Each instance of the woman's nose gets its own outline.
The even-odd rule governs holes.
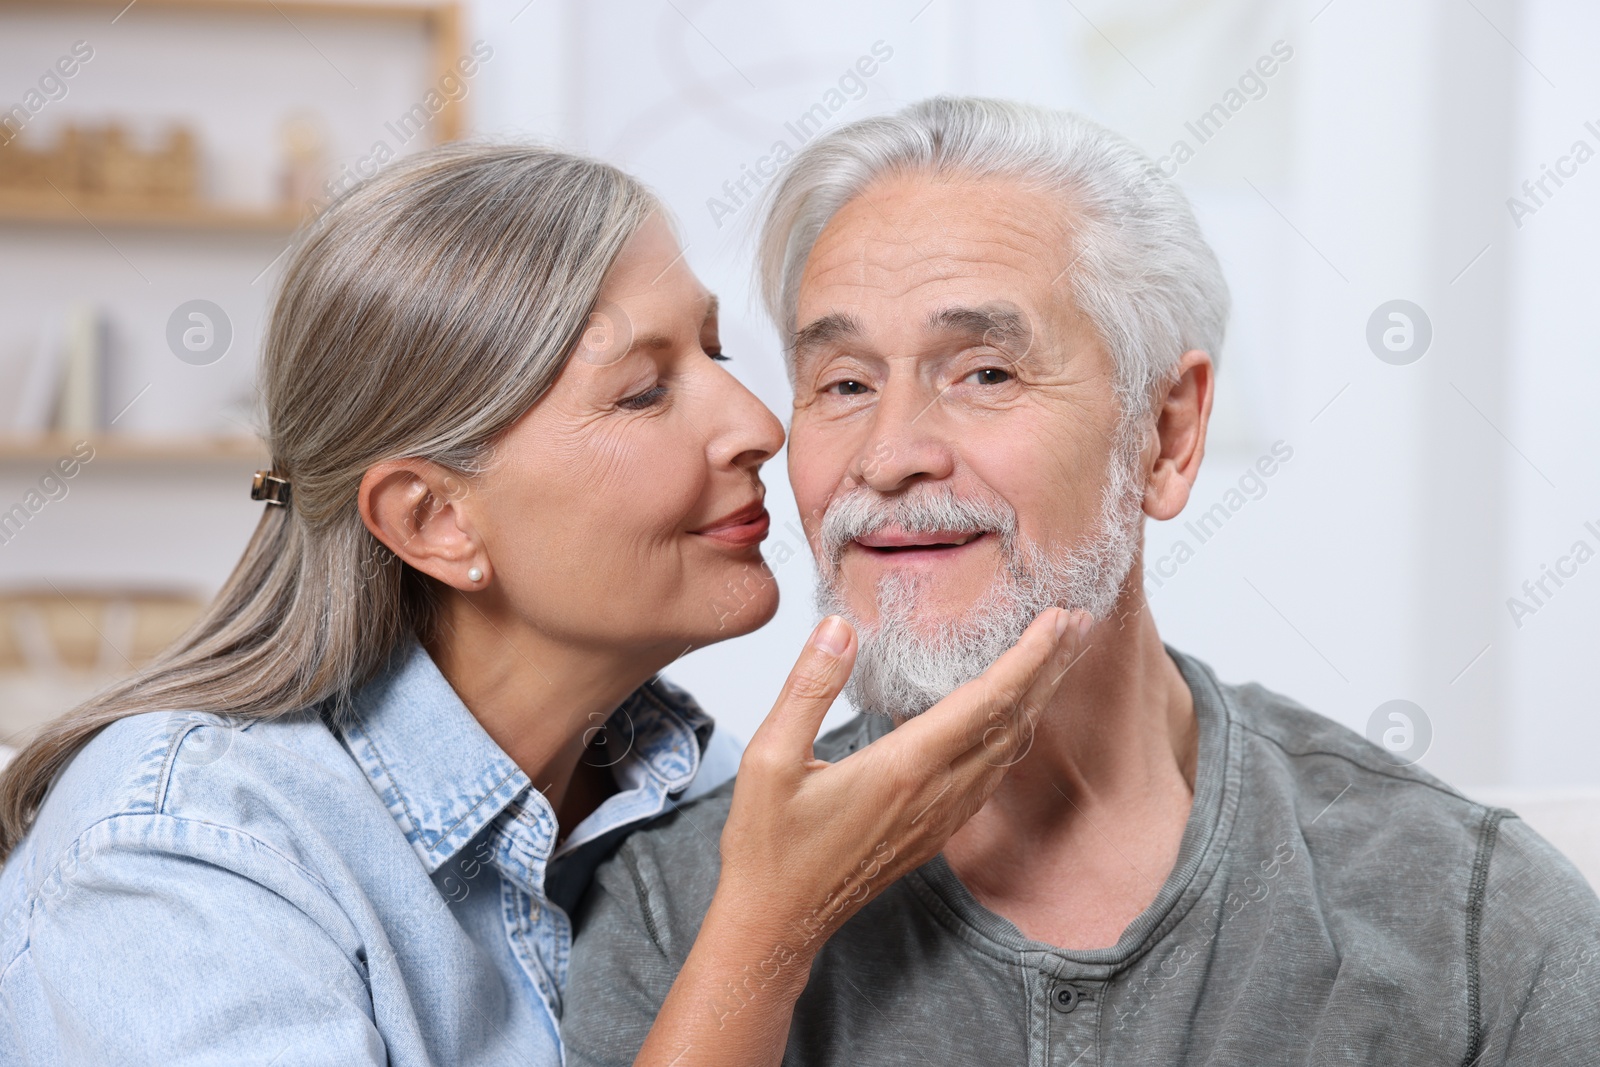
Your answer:
[[[713,463],[754,469],[773,457],[784,444],[785,432],[781,422],[767,406],[731,374],[724,374],[721,388],[714,402],[721,413],[719,430],[712,442]]]

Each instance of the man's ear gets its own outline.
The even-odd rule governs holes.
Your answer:
[[[1156,409],[1156,453],[1148,475],[1143,505],[1145,513],[1155,520],[1168,520],[1178,515],[1186,504],[1203,458],[1208,423],[1214,398],[1214,369],[1210,354],[1200,350],[1190,350],[1181,355],[1175,376]]]
[[[452,587],[465,591],[485,588],[491,569],[486,550],[475,533],[466,501],[469,487],[462,476],[430,461],[412,459],[380,462],[365,473],[358,491],[358,508],[363,522],[372,534],[405,563]]]

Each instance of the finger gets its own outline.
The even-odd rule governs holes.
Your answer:
[[[947,766],[979,743],[990,726],[1012,720],[1016,704],[1028,693],[1036,677],[1044,670],[1066,629],[1068,618],[1064,610],[1052,607],[1039,615],[1024,632],[1018,642],[977,678],[967,683],[925,712],[907,721],[884,739],[901,738],[897,743],[919,751],[923,759]]]
[[[857,645],[854,631],[844,619],[831,614],[819,623],[790,673],[772,710],[752,738],[751,745],[770,744],[778,751],[808,757],[824,717],[848,679],[854,662]]]
[[[1045,666],[1034,678],[1027,691],[1017,703],[1009,708],[998,707],[979,744],[953,763],[958,771],[969,765],[990,766],[1003,769],[1021,760],[1030,751],[1040,719],[1089,647],[1088,635],[1093,624],[1093,617],[1086,612],[1077,611],[1070,614],[1066,632]]]
[[[1029,628],[1039,627],[1044,639],[1030,649],[1029,642],[1041,635],[1028,632],[980,678],[955,691],[971,702],[963,729],[960,725],[938,738],[946,747],[936,755],[929,747],[906,749],[923,768],[924,800],[914,824],[922,824],[941,841],[983,806],[1004,775],[1014,753],[1027,751],[1016,740],[1026,721],[1029,740],[1038,710],[1021,711],[1021,706],[1047,704],[1062,676],[1063,647],[1074,641],[1079,619],[1059,609],[1042,613]],[[878,742],[882,743],[912,735],[911,723],[928,719],[934,708]],[[1023,654],[1033,654],[1018,666]],[[1016,677],[1004,673],[1010,667]],[[1002,667],[1008,656],[1013,661]]]

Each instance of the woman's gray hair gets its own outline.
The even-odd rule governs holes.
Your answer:
[[[259,721],[315,708],[335,715],[408,637],[427,637],[439,610],[437,587],[379,543],[358,515],[357,493],[366,470],[386,459],[421,457],[458,473],[461,492],[490,459],[495,441],[553,384],[588,324],[606,273],[623,245],[660,206],[638,181],[601,162],[534,145],[456,143],[409,156],[344,194],[304,231],[288,261],[270,313],[258,372],[274,469],[293,483],[290,506],[267,505],[243,556],[216,598],[189,632],[145,669],[45,727],[0,776],[0,861],[21,840],[54,778],[97,732],[124,717],[148,711],[191,710]]]
[[[1127,415],[1144,415],[1154,388],[1171,377],[1183,351],[1201,349],[1217,359],[1229,311],[1229,295],[1217,257],[1204,239],[1186,196],[1129,140],[1077,114],[1006,101],[965,97],[934,97],[887,116],[864,119],[833,130],[801,149],[770,193],[758,248],[758,278],[763,302],[788,343],[794,334],[799,283],[812,247],[829,221],[842,207],[880,179],[909,174],[1017,178],[1061,195],[1073,238],[1065,277],[1076,305],[1095,324],[1116,366],[1116,390]]]

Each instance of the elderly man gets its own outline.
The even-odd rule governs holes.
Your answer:
[[[712,1009],[729,1017],[763,997],[782,996],[781,967],[810,967],[794,1006],[784,1064],[1593,1064],[1600,1055],[1600,902],[1568,862],[1510,813],[1480,806],[1345,729],[1257,685],[1222,685],[1205,664],[1163,645],[1141,591],[1142,520],[1180,514],[1201,464],[1228,299],[1219,267],[1183,196],[1126,140],[1073,115],[978,99],[937,99],[838,129],[803,150],[774,192],[761,246],[766,299],[789,343],[795,402],[788,464],[819,570],[821,605],[856,625],[861,647],[848,692],[861,715],[815,744],[819,759],[843,759],[981,672],[1046,604],[1088,609],[1097,621],[1089,645],[998,790],[937,858],[876,895],[830,939],[755,968]],[[601,871],[579,920],[565,1027],[571,1064],[629,1064],[687,953],[718,879],[717,839],[730,804],[727,788],[631,837]]]

